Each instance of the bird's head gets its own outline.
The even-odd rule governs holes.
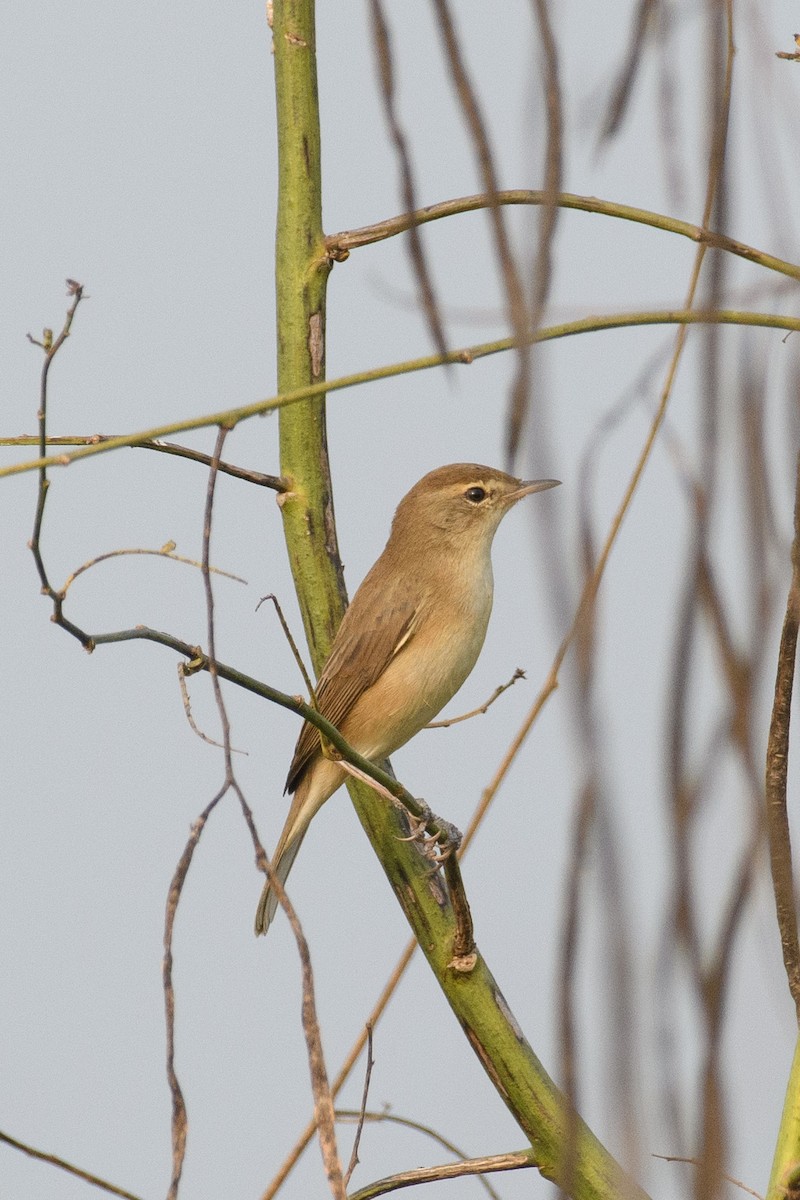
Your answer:
[[[400,502],[393,521],[392,536],[459,546],[466,552],[471,545],[478,546],[490,545],[495,532],[504,515],[523,497],[559,485],[557,480],[520,480],[495,468],[471,463],[459,463],[441,467],[424,476]]]

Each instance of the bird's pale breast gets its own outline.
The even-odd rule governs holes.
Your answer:
[[[364,756],[374,760],[388,756],[404,744],[435,717],[460,688],[472,670],[483,646],[492,604],[491,574],[487,585],[471,589],[446,606],[438,605],[435,612],[423,611],[413,636],[391,661],[379,679],[358,700],[342,725],[342,733]]]

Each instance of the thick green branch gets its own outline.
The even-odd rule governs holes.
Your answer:
[[[767,1194],[767,1200],[794,1200],[800,1193],[800,1037],[797,1042],[790,1074]]]
[[[275,0],[273,25],[278,135],[279,178],[276,259],[278,386],[282,392],[320,383],[325,375],[325,291],[331,263],[326,253],[322,227],[320,145],[313,0]],[[320,670],[347,602],[335,529],[326,435],[324,395],[318,394],[282,413],[280,425],[281,473],[290,489],[280,499],[290,563],[314,668]]]
[[[322,399],[311,399],[311,388],[324,392],[324,299],[327,258],[321,226],[319,142],[312,0],[275,0],[274,29],[280,165],[277,267],[279,330],[279,387],[294,390],[299,402],[281,412],[281,473],[291,490],[281,498],[287,544],[314,665],[319,672],[343,610],[343,594],[333,521]],[[565,1145],[570,1142],[573,1194],[583,1200],[606,1200],[623,1192],[632,1197],[641,1194],[566,1103],[525,1040],[479,953],[458,957],[457,919],[439,874],[405,838],[402,815],[381,801],[364,784],[349,784],[349,789],[358,813],[410,923],[459,1022],[502,1097],[531,1142],[538,1167],[549,1178],[564,1183]],[[474,355],[434,356],[430,363],[472,361]]]

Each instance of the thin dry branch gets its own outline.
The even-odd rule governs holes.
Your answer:
[[[477,1158],[425,1168],[420,1168],[396,1174],[378,1181],[352,1194],[348,1200],[372,1200],[376,1197],[404,1188],[449,1179],[453,1179],[489,1173],[533,1168],[537,1166],[533,1151],[522,1151],[500,1155]]]
[[[333,1099],[327,1075],[315,1002],[313,974],[308,946],[295,911],[278,881],[276,892],[289,920],[297,944],[302,970],[302,1001],[301,1006],[303,1030],[306,1042],[314,1099],[315,1124],[331,1193],[335,1200],[347,1200],[345,1184],[339,1155],[335,1130],[335,1115]],[[275,888],[276,877],[272,877],[271,882]]]
[[[408,213],[416,209],[416,195],[410,153],[406,136],[400,121],[396,100],[393,62],[389,29],[381,0],[370,0],[373,37],[378,62],[384,111],[400,169],[403,204]],[[409,256],[418,285],[423,309],[434,344],[440,354],[446,354],[447,347],[437,299],[418,226],[410,226],[409,231]]]
[[[274,594],[271,593],[261,598],[256,607],[256,612],[265,601],[271,601],[278,617],[282,630],[293,655],[296,664],[301,674],[307,691],[314,707],[318,707],[315,688],[297,644],[277,598]]]
[[[363,1030],[351,1048],[331,1086],[331,1091],[334,1098],[338,1095],[349,1077],[368,1040],[367,1029],[373,1029],[383,1015],[418,947],[416,939],[412,937],[407,944],[368,1017]],[[272,1200],[296,1165],[315,1133],[316,1121],[312,1118],[301,1133],[262,1196],[260,1200]]]
[[[564,1073],[574,1091],[570,1098],[578,1111],[578,1067],[581,1061],[575,1024],[577,974],[580,957],[581,915],[585,912],[586,868],[592,852],[596,855],[608,950],[603,956],[608,974],[608,995],[615,995],[610,1014],[613,1032],[609,1053],[610,1073],[617,1086],[614,1104],[618,1108],[627,1140],[627,1160],[632,1164],[637,1161],[637,1074],[633,1067],[637,1032],[628,930],[631,926],[624,908],[622,880],[624,876],[604,786],[604,751],[595,699],[595,678],[597,647],[596,604],[589,605],[576,632],[575,656],[578,674],[576,702],[583,774],[574,820],[573,847],[568,866],[564,928],[559,975],[562,1053]],[[592,574],[596,555],[588,487],[581,494],[580,523],[583,567],[586,577]],[[571,1142],[564,1151],[568,1156],[574,1153]]]
[[[368,1112],[336,1109],[337,1121],[347,1122],[356,1121],[363,1123],[388,1123],[419,1132],[430,1138],[459,1159],[465,1161],[469,1159],[468,1155],[454,1143],[431,1127],[420,1122],[392,1113],[387,1108],[379,1112]],[[488,1180],[479,1175],[477,1180],[492,1200],[500,1200],[499,1196]]]
[[[471,719],[476,716],[485,714],[501,695],[511,688],[518,680],[527,678],[525,672],[522,668],[516,668],[515,672],[505,684],[499,685],[482,705],[461,715],[439,721],[431,722],[424,729],[447,728],[458,723]]]
[[[187,721],[193,733],[205,743],[219,749],[224,749],[224,743],[219,742],[203,732],[197,724],[193,716],[188,688],[186,680],[196,672],[192,663],[178,662],[177,670],[182,702]],[[248,756],[249,752],[242,749],[232,748],[232,752]]]
[[[219,472],[255,485],[271,489],[280,494],[287,490],[288,484],[280,477],[245,469],[226,462],[221,461],[218,466]],[[131,444],[130,448],[152,450],[178,457],[209,467],[212,461],[211,456],[188,447],[152,439],[145,439]],[[48,436],[45,440],[45,446],[90,446],[102,444],[113,439],[117,435],[72,435]],[[0,437],[0,446],[9,447],[20,447],[40,444],[40,438],[28,435],[21,435],[13,437]]]
[[[565,1173],[564,1193],[569,1196],[574,1181],[577,1147],[577,1113],[580,1109],[577,1067],[579,1060],[574,999],[576,974],[579,960],[580,902],[580,890],[587,863],[589,838],[596,811],[596,780],[589,778],[582,788],[575,820],[570,851],[566,891],[565,914],[559,959],[558,1001],[561,1068],[565,1092],[569,1100],[569,1121],[564,1149]]]
[[[83,564],[70,574],[61,589],[60,594],[63,599],[73,583],[79,576],[98,564],[118,557],[131,556],[155,556],[200,569],[202,564],[197,561],[175,553],[176,543],[169,541],[159,549],[143,548],[122,548],[101,554]],[[234,574],[215,567],[210,567],[209,570],[218,575],[243,584],[248,583],[244,579]]]
[[[373,1028],[368,1024],[366,1028],[367,1044],[367,1054],[361,1106],[358,1115],[356,1133],[347,1170],[344,1177],[345,1189],[349,1186],[350,1180],[355,1169],[359,1162],[358,1152],[365,1121],[371,1076],[374,1065],[373,1052]],[[341,1115],[338,1111],[334,1113],[336,1121],[341,1119]]]
[[[202,573],[207,605],[207,626],[209,642],[209,668],[223,730],[225,763],[225,778],[221,787],[193,825],[191,834],[174,874],[169,891],[165,919],[163,977],[165,1004],[167,1054],[167,1078],[172,1100],[172,1172],[167,1200],[176,1200],[185,1158],[188,1129],[188,1114],[175,1067],[175,998],[173,978],[173,938],[175,918],[183,887],[197,845],[210,815],[231,787],[233,776],[230,748],[230,729],[215,669],[213,602],[209,565],[211,521],[216,475],[215,465],[212,460],[207,490],[204,516]],[[214,457],[218,461],[226,430],[219,429]]]
[[[74,280],[67,280],[68,295],[72,296],[72,302],[67,312],[61,331],[55,339],[50,329],[45,329],[41,342],[28,334],[28,339],[44,351],[44,360],[40,380],[40,396],[37,417],[39,426],[38,443],[40,460],[46,458],[48,385],[50,368],[57,354],[70,335],[74,318],[84,295],[83,287]],[[62,617],[61,610],[63,597],[52,588],[41,554],[41,533],[46,503],[50,485],[46,466],[43,462],[38,469],[39,483],[32,536],[29,543],[41,584],[41,593],[53,600],[54,608],[54,619],[70,632],[79,637],[79,631]]]
[[[792,853],[787,807],[787,785],[791,707],[800,616],[800,455],[798,455],[795,489],[794,533],[791,556],[792,571],[778,655],[774,700],[770,725],[766,763],[766,810],[771,870],[777,918],[788,984],[800,1023],[800,948],[793,874]]]
[[[7,1133],[0,1131],[0,1142],[20,1151],[32,1158],[56,1167],[85,1181],[123,1200],[142,1200],[138,1196],[113,1184],[106,1180],[72,1164],[58,1156],[46,1153],[12,1137]]]
[[[700,1161],[696,1158],[671,1155],[665,1155],[653,1153],[652,1157],[669,1163],[674,1162],[683,1163],[700,1167]],[[723,1178],[736,1187],[752,1196],[757,1200],[764,1200],[763,1196],[740,1180],[724,1172]]]
[[[175,996],[173,978],[173,937],[175,920],[183,886],[197,846],[209,817],[228,789],[227,780],[192,825],[190,836],[177,865],[170,884],[166,906],[163,944],[162,981],[165,1005],[166,1043],[166,1073],[172,1103],[171,1122],[172,1163],[170,1183],[167,1194],[168,1200],[176,1200],[185,1157],[188,1128],[188,1116],[184,1097],[175,1066]]]
[[[701,1106],[700,1166],[695,1181],[697,1197],[714,1197],[720,1194],[727,1151],[726,1116],[719,1064],[719,1051],[731,949],[752,880],[753,860],[757,843],[757,833],[751,848],[745,849],[743,865],[732,887],[727,919],[724,923],[711,967],[704,970],[698,959],[699,975],[696,979],[697,995],[704,1008],[706,1045],[699,1097]],[[728,207],[728,185],[726,162],[734,56],[732,0],[709,0],[707,17],[708,153],[706,192],[702,224],[724,228]],[[693,564],[689,574],[692,586],[699,590],[703,562],[707,557],[711,505],[710,498],[714,497],[718,466],[718,414],[720,399],[721,338],[719,326],[706,330],[702,342],[705,353],[705,375],[701,416],[701,448],[704,484],[709,502],[698,506]],[[707,274],[705,303],[716,304],[722,299],[726,256],[712,253]],[[683,822],[679,829],[686,840],[683,850],[685,919],[696,927],[697,922],[690,909],[693,899],[690,871],[691,849],[688,843],[689,823]],[[733,710],[741,709],[740,689],[732,689]],[[740,731],[740,746],[746,755],[747,729]],[[690,621],[696,620],[697,606],[691,607]],[[702,259],[698,252],[697,284]],[[692,300],[694,304],[695,288],[693,280]],[[681,775],[687,769],[682,762]]]
[[[518,358],[518,369],[512,386],[510,414],[522,413],[526,410],[531,376],[531,361],[529,315],[525,292],[515,261],[502,207],[499,201],[499,185],[489,136],[476,91],[471,81],[447,0],[431,0],[456,93],[474,148],[483,187],[489,202],[488,207],[497,258],[505,289],[507,314]]]
[[[614,84],[605,117],[602,123],[599,140],[601,144],[609,139],[617,133],[628,108],[635,81],[645,62],[643,51],[649,27],[653,21],[658,5],[658,0],[640,0],[632,21],[629,42],[623,65]]]
[[[533,282],[531,308],[528,318],[528,333],[537,329],[542,321],[551,286],[553,271],[552,249],[561,211],[557,202],[563,180],[563,106],[560,82],[558,53],[547,0],[533,0],[543,53],[542,77],[547,120],[544,201],[539,225],[536,250],[531,269]],[[528,368],[531,374],[528,387],[520,386],[514,389],[508,411],[505,452],[507,464],[513,465],[516,460],[529,407],[533,360],[531,354]],[[539,397],[537,426],[534,439],[541,452],[546,424],[541,415],[541,397]]]
[[[252,814],[234,774],[233,769],[229,719],[221,690],[215,645],[214,597],[209,563],[213,513],[218,464],[229,428],[220,426],[209,473],[203,528],[203,577],[207,607],[208,667],[223,730],[226,776],[224,790],[231,788],[235,792],[255,845],[257,863],[264,868],[289,921],[297,946],[302,976],[301,1021],[306,1044],[318,1137],[327,1179],[334,1200],[346,1200],[346,1192],[335,1132],[334,1104],[327,1076],[315,999],[314,980],[309,948],[298,917],[280,882],[274,874],[258,838]]]

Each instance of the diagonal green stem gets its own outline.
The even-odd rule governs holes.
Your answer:
[[[621,1193],[644,1200],[644,1196],[570,1108],[528,1045],[480,954],[454,958],[455,916],[439,878],[416,848],[404,841],[400,814],[377,798],[364,784],[351,784],[350,791],[358,813],[440,985],[474,1049],[514,1117],[530,1139],[540,1171],[549,1178],[565,1184],[564,1146],[569,1138],[571,1152],[570,1191],[581,1200],[606,1200]],[[277,263],[279,389],[284,392],[324,385],[325,286],[329,265],[321,225],[321,187],[313,6],[311,0],[275,0],[274,27],[280,170]],[[344,596],[336,544],[326,443],[324,398],[305,398],[281,411],[281,471],[290,489],[281,499],[286,541],[315,669],[320,670],[343,610]]]
[[[786,1094],[781,1122],[767,1194],[766,1200],[783,1200],[787,1197],[796,1197],[800,1192],[800,1038],[798,1038]]]
[[[95,444],[85,445],[69,453],[46,456],[0,468],[0,478],[58,466],[64,466],[124,447],[130,447],[178,433],[219,425],[233,426],[254,416],[300,404],[310,398],[387,378],[433,369],[447,363],[468,365],[484,357],[508,351],[515,345],[514,339],[504,338],[454,350],[443,356],[433,354],[297,387],[270,398],[120,436],[110,437]],[[652,325],[709,325],[714,323],[800,332],[800,317],[752,311],[725,310],[711,311],[671,309],[642,311],[600,316],[595,315],[538,329],[531,341],[544,342],[586,333]],[[327,533],[327,525],[308,523],[308,536],[314,538]]]

